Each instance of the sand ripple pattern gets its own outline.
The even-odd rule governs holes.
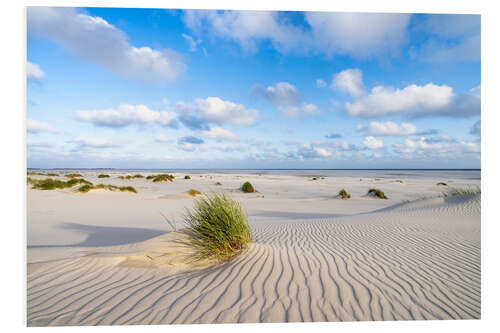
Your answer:
[[[28,322],[29,326],[52,325],[97,325],[195,323],[284,322],[390,320],[453,319],[480,318],[481,311],[480,236],[480,197],[428,199],[400,205],[374,213],[323,220],[309,220],[291,223],[257,224],[253,227],[255,241],[248,250],[229,264],[200,271],[170,274],[164,271],[120,267],[97,255],[46,263],[28,275]]]

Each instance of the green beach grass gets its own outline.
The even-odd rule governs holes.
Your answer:
[[[384,192],[379,189],[374,188],[370,188],[372,189],[369,189],[367,194],[370,195],[377,197],[381,199],[388,199]]]
[[[345,200],[346,199],[350,199],[351,197],[351,196],[345,189],[341,189],[338,194],[338,195],[340,198]]]
[[[250,182],[246,182],[242,185],[241,190],[246,193],[251,193],[255,192],[255,190],[253,186]]]
[[[212,193],[196,200],[193,209],[187,211],[184,221],[187,227],[186,231],[188,236],[187,243],[196,250],[193,256],[193,260],[209,260],[228,261],[235,255],[247,247],[252,240],[252,234],[245,214],[240,203],[221,193]]]

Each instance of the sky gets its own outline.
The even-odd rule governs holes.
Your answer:
[[[481,140],[481,39],[481,20],[479,15],[247,11],[95,8],[27,7],[27,164],[29,168],[64,168],[281,169],[480,168]]]

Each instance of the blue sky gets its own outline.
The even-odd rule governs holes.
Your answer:
[[[313,12],[190,11],[158,9],[82,8],[29,7],[27,11],[27,151],[28,167],[51,168],[68,167],[163,168],[480,168],[480,96],[481,88],[480,15],[365,14]]]

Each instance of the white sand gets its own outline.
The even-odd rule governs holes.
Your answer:
[[[437,182],[444,181],[456,187],[480,185],[480,180],[437,176],[384,178],[351,176],[331,177],[314,181],[309,177],[278,175],[191,174],[192,180],[183,180],[184,173],[176,175],[174,183],[154,184],[145,179],[119,180],[114,173],[111,178],[98,180],[96,172],[83,172],[86,179],[95,183],[135,186],[139,194],[112,192],[100,190],[80,195],[67,190],[43,191],[28,189],[28,325],[76,325],[267,322],[379,320],[446,319],[480,318],[480,196],[438,197],[445,187],[436,186]],[[182,226],[181,217],[186,208],[192,207],[193,199],[185,193],[192,188],[202,191],[222,190],[242,202],[248,214],[254,237],[251,247],[228,264],[212,267],[195,267],[184,262],[187,250],[175,242],[178,236],[162,218],[162,213]],[[373,199],[364,195],[371,186],[385,191],[390,200]],[[236,189],[249,179],[259,192],[247,195]],[[334,197],[342,187],[352,195],[351,200],[341,200]]]

